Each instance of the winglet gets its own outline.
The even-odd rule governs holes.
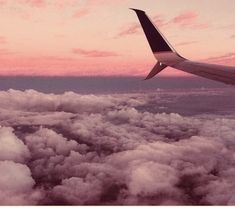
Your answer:
[[[170,64],[167,63],[174,64],[174,61],[178,62],[178,61],[183,59],[174,49],[163,35],[158,29],[151,21],[144,11],[138,9],[130,8],[132,10],[136,13],[141,25],[149,44],[154,55],[158,62],[154,67],[145,80],[149,79],[153,77],[160,72]]]
[[[131,10],[135,11],[137,14],[137,12],[141,12],[146,13],[142,10],[141,10],[133,8],[128,8]]]
[[[160,52],[175,52],[174,50],[167,41],[157,28],[154,25],[144,11],[138,9],[130,8],[131,10],[135,11],[137,15],[143,29],[148,41],[153,53]]]

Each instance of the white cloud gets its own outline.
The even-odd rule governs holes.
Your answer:
[[[5,92],[0,92],[0,124],[4,127],[0,128],[0,158],[2,165],[0,172],[2,176],[8,172],[7,177],[1,180],[3,186],[9,182],[10,189],[4,188],[0,189],[3,195],[9,195],[15,203],[22,204],[34,203],[41,204],[166,204],[215,204],[219,205],[234,204],[235,196],[234,176],[235,148],[235,120],[231,118],[191,117],[185,117],[175,113],[158,113],[153,101],[157,101],[163,105],[158,95],[148,94],[84,95],[69,92],[59,95],[40,93],[32,90],[22,91],[9,90]],[[4,197],[0,197],[0,204],[11,204],[10,200],[4,200]],[[17,182],[12,183],[11,178],[18,172]],[[25,192],[32,197],[25,197]]]
[[[79,205],[80,204],[86,204],[95,203],[99,202],[99,198],[101,194],[102,190],[102,183],[97,180],[96,178],[92,177],[87,178],[87,181],[83,179],[75,177],[71,177],[71,178],[63,180],[61,185],[56,186],[53,190],[53,197],[58,200],[61,200],[66,203],[71,204]]]
[[[31,176],[31,174],[29,168],[25,165],[17,163],[15,163],[11,161],[0,161],[0,201],[1,205],[30,205],[37,204],[38,202],[42,197],[42,193],[39,191],[33,189],[33,187],[35,183]]]
[[[0,160],[11,160],[17,162],[21,162],[23,163],[28,159],[30,154],[28,149],[26,145],[19,139],[17,138],[13,132],[13,129],[8,127],[1,127],[0,130]]]

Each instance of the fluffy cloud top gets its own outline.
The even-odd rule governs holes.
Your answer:
[[[37,204],[39,200],[40,200],[42,195],[41,192],[33,189],[35,183],[31,175],[30,169],[25,165],[17,163],[10,161],[0,161],[0,201],[1,205],[28,205]]]
[[[187,117],[174,113],[161,113],[162,107],[167,107],[170,101],[174,103],[182,94],[172,96],[166,100],[162,100],[160,94],[124,94],[102,95],[82,95],[70,92],[59,95],[40,93],[32,90],[22,91],[9,90],[5,92],[0,92],[1,101],[0,106],[0,163],[0,204],[7,204],[126,204],[158,204],[164,205],[203,204],[230,205],[235,204],[234,166],[235,160],[235,119],[231,117],[220,118],[213,115]],[[191,92],[198,97],[199,92]]]
[[[17,138],[13,132],[13,129],[11,128],[2,127],[1,129],[0,127],[0,160],[4,161],[6,160],[10,160],[23,163],[28,158],[30,154],[28,149],[26,145],[19,139]]]

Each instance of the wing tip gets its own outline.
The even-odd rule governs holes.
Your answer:
[[[145,13],[145,11],[138,9],[132,8],[128,8],[131,10],[135,11],[137,13]]]

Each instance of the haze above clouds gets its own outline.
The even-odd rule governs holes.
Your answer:
[[[234,182],[235,164],[235,124],[234,103],[223,108],[223,100],[229,97],[232,103],[235,99],[231,90],[205,89],[203,90],[191,90],[186,93],[182,91],[169,91],[150,93],[113,94],[101,95],[83,95],[69,92],[59,95],[39,93],[33,90],[20,91],[14,90],[0,91],[0,102],[0,204],[118,204],[213,204],[220,205],[235,204],[235,187]],[[202,99],[206,99],[208,104],[199,104]],[[218,104],[213,108],[209,100]]]

